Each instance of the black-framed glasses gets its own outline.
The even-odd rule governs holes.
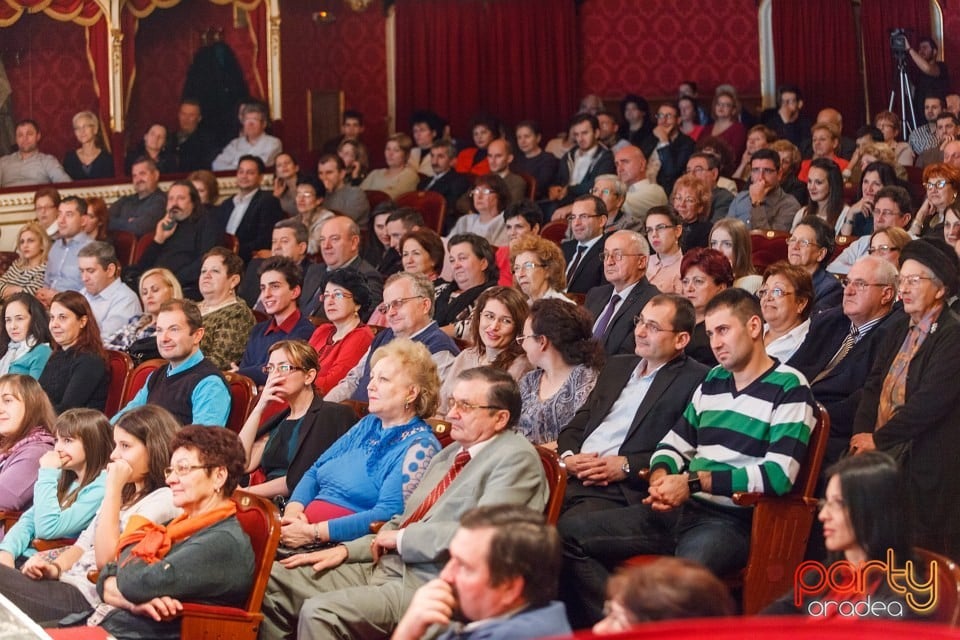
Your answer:
[[[380,313],[385,315],[391,310],[397,310],[405,303],[411,300],[419,299],[425,296],[413,296],[396,299],[388,303],[386,302],[378,305],[377,309]]]
[[[948,183],[947,179],[942,179],[928,181],[924,184],[926,191],[940,190],[946,187]]]
[[[678,333],[678,330],[664,328],[655,322],[644,319],[641,315],[638,315],[633,318],[634,325],[638,327],[642,325],[647,332],[652,335],[656,335],[660,332]]]
[[[479,409],[484,409],[494,411],[506,410],[500,406],[474,404],[451,397],[448,401],[447,406],[447,412],[455,411],[459,413],[472,412]]]
[[[659,224],[654,227],[645,227],[644,232],[645,230],[646,235],[658,235],[664,232],[665,230],[676,228],[681,225],[673,225]]]
[[[272,364],[268,364],[261,367],[262,372],[267,375],[277,372],[282,374],[286,374],[292,371],[303,371],[304,368],[295,366],[290,364],[282,364],[276,365]]]
[[[167,467],[163,470],[165,478],[169,477],[174,474],[178,477],[182,477],[197,469],[209,469],[214,468],[218,465],[202,464],[198,464],[192,465],[184,461],[172,466]]]

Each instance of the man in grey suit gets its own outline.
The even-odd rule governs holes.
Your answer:
[[[648,465],[654,449],[681,415],[695,390],[707,373],[707,367],[685,356],[684,350],[695,324],[694,310],[690,301],[673,294],[659,294],[648,302],[638,317],[636,328],[636,356],[613,356],[603,370],[589,399],[560,433],[557,446],[569,476],[563,513],[557,525],[564,543],[564,562],[561,592],[575,629],[590,625],[602,616],[604,588],[610,570],[588,552],[585,540],[595,539],[598,533],[593,516],[596,511],[640,505],[647,492],[647,485],[636,474]]]
[[[644,236],[634,231],[622,230],[609,235],[604,242],[604,248],[600,255],[604,276],[608,284],[594,287],[587,292],[584,304],[594,318],[594,337],[601,341],[607,354],[633,354],[635,350],[634,325],[633,319],[656,294],[660,291],[648,281],[645,276],[650,248]]]
[[[259,638],[384,638],[394,630],[417,588],[440,575],[450,542],[464,513],[479,505],[506,503],[542,510],[548,498],[548,488],[537,452],[527,440],[513,431],[521,411],[520,393],[515,381],[504,371],[486,366],[461,372],[452,392],[448,417],[454,442],[433,458],[416,490],[407,499],[404,512],[395,516],[376,533],[323,551],[296,555],[274,566],[262,608],[265,618]]]

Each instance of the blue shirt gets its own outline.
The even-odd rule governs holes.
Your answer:
[[[191,394],[191,399],[193,410],[192,424],[225,426],[230,413],[231,403],[231,396],[228,388],[218,376],[212,375],[204,378],[198,383]],[[130,402],[114,416],[111,422],[116,423],[120,416],[129,410],[147,404],[148,391],[148,384],[145,383]],[[204,358],[202,351],[198,350],[178,366],[169,368],[167,372],[168,377],[184,371],[200,363]]]
[[[80,275],[78,259],[79,250],[94,240],[83,231],[69,239],[59,239],[53,242],[49,252],[44,282],[46,287],[59,292],[68,290],[77,291],[83,291],[84,287]]]

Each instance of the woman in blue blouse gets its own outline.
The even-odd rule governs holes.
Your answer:
[[[51,354],[50,344],[52,340],[49,329],[49,317],[46,309],[32,294],[21,292],[10,297],[3,308],[4,323],[0,328],[0,375],[10,373],[28,375],[36,379],[40,376]]]
[[[435,414],[438,402],[440,383],[436,367],[425,346],[405,339],[396,339],[376,351],[372,358],[372,370],[368,391],[370,412],[328,449],[304,475],[294,490],[283,515],[281,541],[285,546],[295,548],[311,544],[352,540],[368,533],[370,522],[388,519],[403,510],[404,501],[417,485],[432,456],[439,451],[440,446],[425,418]]]

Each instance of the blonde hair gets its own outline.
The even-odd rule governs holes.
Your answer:
[[[396,338],[374,352],[371,359],[371,369],[380,361],[386,358],[394,358],[399,364],[401,370],[408,376],[410,384],[418,388],[418,392],[413,404],[414,413],[423,418],[434,416],[439,405],[440,380],[437,368],[427,347],[421,343],[403,338]]]
[[[530,233],[522,236],[510,244],[510,267],[513,268],[514,262],[519,254],[527,252],[535,254],[545,270],[547,275],[547,281],[550,287],[556,291],[562,291],[566,288],[565,267],[565,262],[562,251],[558,245],[535,234]]]
[[[18,231],[17,238],[17,251],[19,256],[19,242],[22,235],[26,232],[31,232],[39,238],[41,245],[41,263],[45,264],[47,261],[49,250],[51,246],[51,242],[49,237],[41,225],[35,221],[25,223]],[[19,267],[26,267],[26,263],[21,255],[14,263]]]
[[[138,282],[138,289],[142,288],[144,281],[149,277],[156,275],[160,276],[168,286],[172,288],[173,292],[171,299],[183,299],[182,287],[174,274],[166,268],[152,268],[142,274]]]

